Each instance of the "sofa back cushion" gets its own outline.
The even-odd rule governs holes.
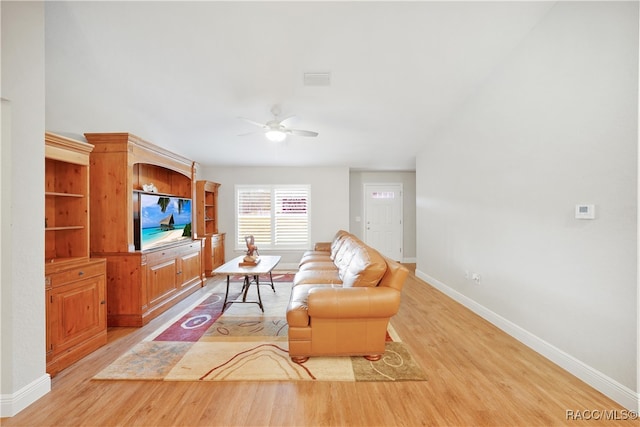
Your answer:
[[[342,240],[342,242],[339,247],[333,260],[335,265],[338,270],[341,277],[351,261],[354,255],[355,248],[356,248],[358,239],[351,235],[346,235]]]
[[[335,260],[340,249],[347,238],[349,233],[343,230],[339,230],[333,240],[331,244],[330,256],[331,260]]]
[[[342,269],[341,279],[343,283],[342,287],[373,287],[377,286],[387,270],[387,265],[382,255],[359,240],[355,240],[352,251],[352,256],[346,268]]]
[[[401,264],[397,262],[387,258],[385,258],[387,268],[385,273],[379,282],[378,287],[389,287],[394,289],[398,291],[401,291],[405,282],[409,272],[407,268]]]

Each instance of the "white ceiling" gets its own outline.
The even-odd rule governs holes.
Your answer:
[[[370,170],[414,170],[416,155],[446,121],[553,6],[554,2],[362,2],[202,2],[68,2],[46,1],[46,130],[77,136],[87,132],[130,132],[205,165],[342,166]],[[318,138],[290,137],[283,143],[271,143],[261,135],[237,136],[257,129],[237,117],[265,122],[271,118],[270,108],[280,104],[283,115],[296,114],[290,126],[319,132]],[[303,86],[304,72],[331,72],[330,87]]]

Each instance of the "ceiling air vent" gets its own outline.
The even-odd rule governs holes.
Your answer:
[[[330,86],[330,79],[331,75],[327,72],[309,72],[304,74],[304,86]]]

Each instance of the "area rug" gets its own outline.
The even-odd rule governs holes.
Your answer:
[[[93,378],[95,380],[154,380],[177,381],[426,381],[425,373],[415,361],[393,329],[388,330],[385,354],[381,360],[372,363],[362,357],[313,357],[303,364],[293,363],[288,354],[287,327],[285,315],[291,288],[291,282],[283,282],[274,273],[275,293],[266,279],[260,279],[260,292],[264,308],[264,314],[256,303],[233,303],[222,313],[226,280],[210,285],[212,289],[190,308],[161,327],[127,352]],[[241,301],[242,281],[233,281],[230,287],[230,300]],[[255,301],[257,297],[256,286],[252,284],[246,297],[247,301]]]

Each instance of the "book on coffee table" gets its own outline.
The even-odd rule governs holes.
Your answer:
[[[243,259],[238,265],[241,267],[255,266],[260,263],[260,258],[257,258],[253,261],[247,261]]]

